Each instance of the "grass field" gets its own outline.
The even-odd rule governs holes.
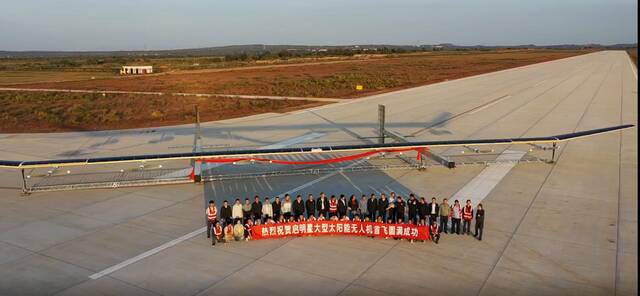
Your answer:
[[[143,91],[262,95],[314,97],[330,97],[345,98],[427,84],[500,70],[587,53],[581,50],[514,50],[510,51],[467,52],[434,52],[400,55],[390,57],[333,63],[252,69],[236,69],[229,71],[186,73],[179,72],[162,75],[121,79],[101,79],[70,82],[29,84],[22,87],[37,88]],[[364,85],[364,91],[356,91],[355,85]]]
[[[244,99],[212,97],[152,96],[115,95],[60,93],[45,93],[0,91],[0,133],[69,131],[117,129],[171,125],[194,122],[194,105],[199,106],[202,121],[212,121],[269,112],[284,112],[321,105],[324,103],[298,100],[278,100]]]
[[[0,71],[0,86],[32,83],[49,82],[71,81],[84,80],[91,80],[92,78],[99,79],[116,77],[116,74],[108,72],[92,72],[88,71],[84,72],[66,71]]]

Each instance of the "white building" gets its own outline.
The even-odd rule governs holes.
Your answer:
[[[153,73],[153,67],[151,66],[123,66],[120,70],[120,74],[122,75],[126,75],[133,74],[133,75],[140,74],[148,74]]]

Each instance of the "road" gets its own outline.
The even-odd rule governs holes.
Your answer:
[[[493,167],[465,166],[451,170],[445,169],[357,172],[269,178],[109,190],[38,193],[23,198],[17,189],[19,178],[15,172],[0,170],[0,295],[80,295],[102,293],[106,295],[250,295],[258,293],[269,295],[425,295],[637,295],[637,129],[632,129],[574,141],[560,147],[556,164],[536,163],[516,165],[501,173],[476,200],[481,200],[487,210],[486,233],[482,242],[466,236],[444,235],[439,244],[360,238],[331,237],[283,239],[232,243],[212,247],[203,234],[189,235],[203,226],[202,210],[208,200],[244,198],[257,194],[273,196],[285,193],[363,193],[395,191],[405,196],[412,191],[420,196],[450,197],[468,191],[468,184],[474,184]],[[303,144],[364,143],[377,134],[377,104],[387,105],[387,128],[418,140],[544,136],[626,123],[637,124],[637,75],[624,51],[605,51],[363,98],[285,114],[269,114],[202,124],[203,144],[239,146],[269,146],[311,133],[319,134]],[[31,159],[72,157],[74,152],[97,156],[177,151],[172,147],[188,147],[194,142],[192,125],[148,129],[100,132],[0,135],[0,159]],[[460,153],[452,149],[442,153]]]

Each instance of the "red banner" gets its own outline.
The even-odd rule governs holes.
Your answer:
[[[427,226],[419,226],[411,224],[391,224],[367,222],[345,221],[308,221],[306,222],[297,222],[273,224],[265,224],[253,226],[251,229],[253,239],[281,238],[283,237],[302,236],[339,235],[365,236],[427,240],[429,239],[429,231]]]

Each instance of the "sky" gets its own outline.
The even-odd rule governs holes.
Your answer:
[[[0,50],[63,50],[72,51],[170,49],[249,44],[341,45],[362,44],[397,44],[410,45],[448,43],[460,45],[580,44],[591,43],[609,44],[637,42],[637,0],[345,0],[80,0],[2,0],[0,4]]]

